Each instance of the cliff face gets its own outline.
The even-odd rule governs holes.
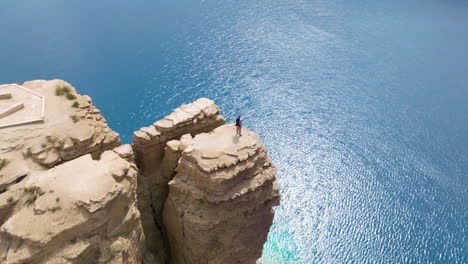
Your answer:
[[[5,264],[14,263],[142,263],[144,244],[143,232],[139,219],[139,213],[136,206],[136,181],[137,169],[131,159],[133,155],[130,145],[125,145],[112,151],[103,152],[100,160],[93,160],[89,154],[85,155],[47,171],[31,173],[23,182],[14,185],[6,192],[0,195],[0,206],[3,210],[0,221],[0,262]]]
[[[278,187],[274,184],[276,171],[257,135],[245,129],[242,137],[236,137],[233,125],[224,125],[225,121],[214,102],[205,98],[180,107],[163,119],[134,133],[134,145],[121,145],[118,135],[108,127],[105,120],[87,96],[78,95],[72,85],[60,80],[45,81],[39,80],[17,85],[0,85],[0,264],[31,264],[141,263],[153,264],[172,263],[194,264],[213,263],[254,263],[259,258],[273,218],[273,207],[279,203]]]
[[[195,263],[211,263],[215,264],[230,263],[254,263],[261,255],[262,249],[272,222],[274,214],[272,207],[279,204],[278,186],[274,183],[276,170],[268,156],[258,136],[245,128],[241,137],[235,136],[235,127],[231,125],[224,125],[210,133],[198,135],[188,142],[178,144],[184,148],[174,177],[169,183],[169,194],[164,207],[164,224],[167,230],[171,249],[172,263],[182,264]]]
[[[138,195],[138,204],[142,217],[142,222],[145,232],[148,249],[156,255],[157,260],[163,262],[169,260],[168,247],[164,234],[162,215],[163,206],[168,192],[168,183],[175,174],[175,169],[178,159],[178,152],[166,144],[174,139],[178,139],[183,135],[188,133],[194,135],[204,132],[208,132],[221,125],[226,121],[220,114],[219,108],[212,101],[205,98],[202,98],[192,103],[182,106],[174,110],[174,112],[150,126],[142,128],[134,133],[134,143],[133,145],[136,155],[137,164],[140,169]]]
[[[10,264],[39,263],[141,263],[144,255],[144,236],[136,203],[137,168],[134,162],[133,150],[129,144],[121,146],[118,134],[108,128],[105,120],[97,109],[92,105],[90,97],[78,95],[72,86],[62,80],[40,81],[27,82],[20,86],[8,85],[0,86],[0,92],[9,94],[0,106],[4,107],[20,101],[25,107],[16,112],[0,119],[0,263]],[[21,123],[32,115],[41,116],[41,111],[44,116],[31,123]],[[41,101],[35,101],[35,95],[45,98]]]
[[[225,120],[220,116],[218,107],[210,100],[202,98],[189,105],[184,105],[162,120],[147,128],[143,128],[134,134],[134,147],[140,172],[138,201],[149,249],[157,254],[157,260],[175,263],[255,263],[260,256],[274,215],[272,207],[279,203],[278,186],[274,184],[276,171],[257,135],[245,129],[242,137],[235,136],[235,127],[228,125],[222,126]]]

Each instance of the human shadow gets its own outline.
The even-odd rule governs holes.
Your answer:
[[[235,144],[237,144],[239,141],[240,136],[236,135],[234,137],[233,135],[232,142]]]

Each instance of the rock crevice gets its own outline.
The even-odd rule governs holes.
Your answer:
[[[275,180],[276,171],[258,135],[244,128],[242,137],[235,136],[235,126],[226,125],[218,107],[210,99],[202,98],[178,108],[165,118],[135,132],[133,145],[122,145],[118,134],[111,130],[88,96],[79,95],[71,85],[61,80],[36,80],[20,85],[45,98],[43,121],[0,128],[0,264],[79,264],[96,263],[135,264],[139,263],[152,264],[172,263],[177,264],[228,264],[233,263],[254,264],[260,255],[274,216],[273,206],[279,205],[279,192]],[[22,116],[21,110],[8,116],[10,121]],[[9,89],[12,98],[28,98]],[[35,104],[25,103],[25,109],[33,112]]]
[[[182,153],[177,169],[177,174],[169,183],[169,193],[164,210],[164,224],[166,228],[171,248],[172,256],[171,263],[181,264],[198,263],[255,263],[260,256],[274,215],[272,207],[279,204],[278,186],[274,183],[276,171],[259,139],[258,135],[245,129],[242,137],[235,136],[235,127],[231,125],[224,125],[211,132],[197,135]]]
[[[194,135],[205,132],[208,132],[225,123],[224,118],[220,115],[220,111],[213,101],[205,98],[201,98],[190,104],[184,105],[174,110],[174,112],[150,126],[142,128],[134,133],[134,141],[133,145],[136,155],[136,161],[140,170],[139,178],[138,201],[139,208],[142,213],[142,223],[145,231],[147,246],[150,251],[155,252],[156,257],[159,261],[168,262],[170,255],[162,219],[163,206],[168,192],[168,183],[175,174],[175,170],[183,143]],[[180,142],[175,140],[181,139]]]

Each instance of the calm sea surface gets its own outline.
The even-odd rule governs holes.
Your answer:
[[[222,109],[224,115],[231,123],[238,113],[245,116],[244,124],[260,134],[279,170],[278,179],[282,188],[282,204],[276,210],[276,216],[262,259],[264,264],[361,263],[468,263],[468,2],[460,0],[308,0],[203,0],[162,0],[158,1],[88,0],[0,0],[0,83],[20,82],[25,80],[61,78],[73,84],[80,93],[90,95],[113,129],[119,132],[126,143],[131,142],[132,131],[152,123],[170,113],[173,108],[203,96],[213,99]]]

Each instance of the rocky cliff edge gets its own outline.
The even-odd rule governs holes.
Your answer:
[[[38,80],[22,84],[0,85],[0,263],[14,264],[18,263],[80,263],[128,263],[221,264],[238,263],[253,264],[259,258],[274,216],[273,206],[279,204],[278,186],[274,183],[276,171],[257,134],[244,129],[242,137],[235,136],[235,127],[226,125],[218,107],[210,99],[202,98],[178,108],[165,118],[135,132],[133,145],[121,145],[118,134],[111,130],[88,96],[79,95],[71,85],[61,80]]]

